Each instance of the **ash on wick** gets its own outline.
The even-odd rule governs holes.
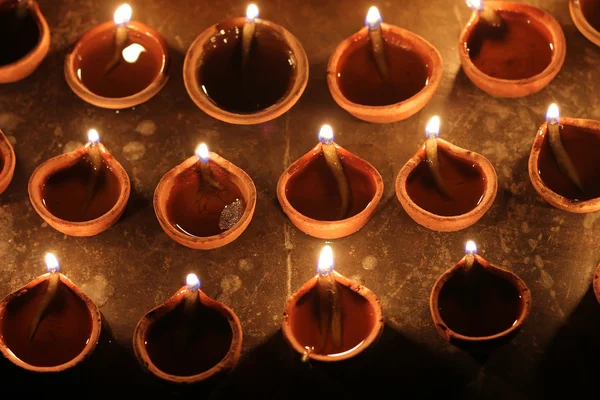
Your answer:
[[[195,152],[197,158],[200,165],[201,174],[203,182],[216,189],[220,189],[220,186],[218,182],[216,182],[212,175],[209,162],[210,160],[210,153],[205,143],[201,143],[197,148]]]
[[[45,256],[45,260],[48,272],[50,273],[48,280],[48,285],[41,301],[32,318],[28,337],[29,341],[32,341],[41,323],[45,317],[48,309],[55,297],[60,279],[59,266],[57,258],[51,253],[47,253]]]
[[[372,6],[368,11],[366,18],[366,25],[368,28],[373,53],[377,66],[379,72],[382,78],[386,81],[390,81],[389,69],[386,60],[384,42],[381,26],[382,19],[377,7]]]
[[[496,11],[489,7],[484,7],[483,0],[466,0],[467,5],[474,11],[478,13],[480,19],[489,25],[495,27],[499,28],[503,26],[504,22],[502,18]]]
[[[426,141],[426,160],[429,166],[437,188],[440,193],[447,198],[451,198],[450,193],[440,172],[438,153],[437,138],[439,136],[440,126],[440,118],[434,115],[428,123],[426,127],[426,135],[428,139]]]
[[[242,65],[245,66],[249,57],[253,39],[255,35],[256,27],[255,19],[258,17],[259,12],[258,8],[255,4],[251,4],[247,7],[246,14],[246,21],[243,27],[242,38]]]
[[[343,219],[347,214],[349,210],[350,200],[350,192],[349,183],[342,166],[335,146],[333,130],[329,125],[323,125],[319,133],[319,139],[322,144],[322,149],[326,162],[338,185],[341,201],[341,203],[337,219]]]
[[[569,178],[573,184],[577,186],[580,191],[585,194],[585,189],[581,179],[571,159],[565,149],[562,143],[560,131],[559,116],[559,110],[556,104],[552,103],[548,109],[546,117],[548,129],[549,141],[551,148],[561,172]]]
[[[333,275],[333,254],[330,246],[325,246],[322,250],[319,260],[318,267],[317,289],[319,304],[319,328],[323,341],[318,352],[323,353],[327,343],[330,339],[333,349],[340,349],[342,345],[342,315],[340,305],[340,295],[337,287],[337,283]]]
[[[128,25],[131,19],[132,13],[131,7],[127,4],[122,4],[115,12],[114,17],[114,21],[116,28],[114,38],[114,52],[112,62],[105,68],[105,74],[109,73],[117,67],[121,61],[122,53],[126,46],[128,41]]]
[[[469,271],[472,268],[475,261],[475,255],[477,252],[477,247],[474,241],[469,241],[466,243],[465,250],[466,254],[464,258],[465,262],[463,268],[465,271]]]

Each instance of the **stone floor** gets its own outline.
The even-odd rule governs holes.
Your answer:
[[[52,250],[60,259],[64,272],[99,305],[105,319],[103,336],[93,356],[79,369],[53,376],[28,374],[0,358],[0,390],[30,392],[35,391],[120,396],[124,393],[158,395],[190,394],[204,398],[374,398],[383,392],[401,398],[422,398],[436,394],[449,398],[506,399],[546,398],[592,392],[600,375],[600,309],[591,290],[591,276],[600,259],[596,245],[600,214],[574,215],[552,208],[537,195],[528,179],[527,162],[533,138],[550,102],[557,102],[566,117],[600,119],[600,49],[582,36],[571,21],[566,0],[528,1],[551,13],[562,25],[569,47],[563,69],[549,86],[537,94],[518,99],[493,98],[475,87],[461,70],[457,48],[459,35],[471,12],[462,0],[382,1],[378,5],[385,21],[407,28],[429,40],[443,55],[445,74],[431,102],[418,114],[402,122],[384,125],[360,122],[338,107],[329,94],[325,77],[328,58],[338,43],[361,27],[370,2],[363,0],[275,0],[259,2],[261,16],[283,25],[302,42],[310,63],[310,77],[305,93],[290,111],[273,121],[256,126],[234,126],[215,120],[198,109],[188,96],[181,77],[185,51],[199,33],[216,21],[245,14],[245,1],[131,0],[135,18],[160,32],[169,44],[172,61],[169,82],[156,97],[134,109],[115,111],[97,108],[80,100],[67,85],[62,71],[66,51],[82,34],[94,26],[110,19],[120,1],[38,0],[52,31],[51,52],[34,74],[19,83],[0,85],[0,127],[14,144],[18,162],[12,183],[0,198],[0,296],[4,296],[44,272],[43,254]],[[322,241],[303,234],[288,221],[276,199],[276,182],[286,167],[316,144],[320,124],[331,123],[338,143],[376,166],[385,181],[385,195],[372,220],[357,234],[333,242],[337,271],[363,283],[381,298],[387,324],[382,338],[364,354],[342,365],[304,364],[286,344],[279,328],[285,299],[314,274]],[[165,384],[141,372],[130,346],[134,325],[143,314],[172,295],[192,270],[201,277],[205,293],[233,307],[244,328],[243,356],[237,369],[227,379],[206,386],[180,387]],[[159,226],[152,204],[154,189],[163,174],[192,154],[199,141],[207,141],[213,150],[245,170],[254,180],[258,193],[255,217],[240,238],[226,247],[210,251],[193,251],[171,240]],[[424,125],[435,113],[442,118],[442,136],[460,146],[484,154],[495,166],[499,180],[498,197],[489,212],[475,225],[457,233],[437,233],[417,225],[403,210],[394,193],[394,177],[424,139]],[[520,332],[507,343],[491,351],[460,348],[441,339],[432,324],[429,309],[429,292],[438,276],[463,256],[464,242],[470,238],[478,242],[483,257],[518,274],[530,288],[534,299],[531,314]],[[81,145],[90,127],[100,130],[103,142],[129,173],[133,190],[123,218],[108,231],[90,238],[67,237],[47,225],[31,207],[26,184],[35,167],[45,160]]]

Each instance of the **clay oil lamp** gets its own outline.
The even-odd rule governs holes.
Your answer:
[[[50,44],[50,32],[47,22],[42,14],[36,1],[32,0],[2,0],[0,4],[0,83],[8,83],[20,80],[28,76],[34,71],[47,55]]]
[[[296,37],[276,23],[258,18],[258,7],[251,3],[247,8],[246,17],[230,19],[213,25],[199,35],[189,49],[184,62],[184,81],[189,95],[200,109],[215,118],[233,124],[257,124],[274,119],[286,112],[296,103],[305,89],[308,79],[309,64],[304,49]]]
[[[454,266],[442,274],[433,287],[430,298],[430,311],[439,334],[445,339],[451,341],[475,342],[490,341],[504,337],[519,329],[529,314],[531,306],[531,294],[524,282],[516,274],[495,266],[477,254],[477,246],[470,240],[466,246],[466,255]]]
[[[586,213],[600,210],[600,162],[598,156],[600,149],[600,121],[569,118],[559,118],[559,111],[557,105],[552,103],[547,112],[547,122],[542,125],[537,132],[529,158],[529,176],[534,187],[543,199],[556,208],[575,213]]]
[[[53,158],[39,165],[31,176],[28,187],[30,200],[37,213],[51,226],[62,233],[73,236],[92,236],[104,231],[116,223],[124,211],[130,194],[130,181],[127,173],[119,163],[100,142],[98,132],[93,129],[88,132],[88,144],[71,152]]]
[[[200,290],[200,281],[196,275],[188,274],[185,285],[164,303],[148,312],[137,324],[133,336],[133,346],[137,359],[145,370],[164,380],[176,383],[193,383],[203,381],[227,372],[234,368],[240,358],[242,343],[242,328],[237,315],[226,305],[210,298]]]
[[[92,353],[99,339],[101,328],[101,315],[96,305],[75,284],[59,271],[59,265],[55,256],[48,252],[46,259],[48,273],[41,275],[23,287],[7,295],[0,303],[0,350],[6,358],[21,368],[37,372],[59,372],[78,365]]]
[[[284,336],[293,349],[302,355],[303,361],[314,360],[325,362],[334,362],[348,359],[360,353],[371,345],[383,331],[383,317],[380,302],[373,292],[357,283],[334,271],[332,248],[326,245],[322,250],[317,269],[317,275],[304,284],[297,292],[290,297],[286,305],[282,321],[282,329]]]
[[[570,0],[569,5],[570,13],[574,23],[578,29],[585,37],[596,45],[600,46],[600,1],[596,0]]]
[[[443,64],[441,56],[437,49],[420,36],[399,27],[383,23],[377,7],[370,7],[366,17],[366,26],[339,44],[330,58],[327,69],[327,81],[332,96],[338,105],[359,119],[371,122],[382,123],[394,122],[405,119],[415,114],[427,104],[433,95],[442,77]]]
[[[477,153],[461,148],[438,137],[439,133],[440,121],[437,116],[431,119],[426,128],[426,140],[416,153],[401,169],[396,180],[396,194],[404,209],[412,219],[421,225],[436,231],[455,231],[463,229],[477,222],[491,207],[497,192],[497,176],[494,168],[488,159]]]
[[[10,183],[12,179],[14,172],[16,161],[16,157],[12,146],[0,128],[0,194],[4,192]]]
[[[477,87],[491,95],[501,97],[522,97],[539,91],[549,84],[561,69],[566,55],[566,41],[561,27],[552,16],[539,9],[529,5],[519,3],[476,0],[467,0],[467,4],[473,9],[473,14],[460,35],[459,44],[459,55],[464,72]]]
[[[147,101],[159,92],[167,81],[169,63],[168,46],[160,34],[140,22],[131,21],[132,10],[129,5],[124,4],[116,10],[113,21],[106,22],[92,29],[83,35],[66,56],[64,70],[67,82],[75,94],[90,104],[109,109],[121,109],[135,106]]]
[[[154,209],[160,224],[165,232],[174,240],[190,248],[207,250],[224,246],[239,237],[249,224],[253,216],[256,204],[256,189],[251,178],[242,170],[217,154],[209,151],[203,142],[196,150],[195,154],[165,174],[159,182],[154,195]]]
[[[332,239],[348,236],[362,228],[372,216],[383,195],[383,181],[379,173],[372,165],[343,148],[334,142],[333,131],[329,125],[324,125],[319,132],[319,142],[316,146],[286,169],[279,179],[277,189],[278,200],[283,210],[297,228],[309,235],[319,238]]]

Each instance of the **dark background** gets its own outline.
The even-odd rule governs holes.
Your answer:
[[[45,272],[43,254],[52,250],[61,261],[63,272],[96,301],[105,318],[103,337],[91,358],[80,368],[58,375],[28,374],[0,357],[0,391],[28,394],[35,392],[75,393],[85,396],[134,394],[161,397],[178,394],[204,398],[375,398],[377,394],[398,398],[422,398],[434,394],[448,398],[509,399],[548,398],[592,392],[600,374],[600,309],[591,290],[591,278],[600,258],[596,246],[600,214],[574,215],[552,208],[537,195],[528,179],[527,162],[533,138],[550,102],[557,102],[565,116],[600,120],[600,49],[583,37],[571,21],[566,0],[529,1],[557,18],[564,30],[568,45],[566,62],[555,80],[541,92],[521,99],[496,99],[477,89],[462,72],[458,58],[458,37],[471,12],[462,0],[384,1],[377,3],[385,21],[413,31],[431,42],[443,54],[444,75],[436,94],[423,111],[405,121],[384,125],[360,122],[338,107],[329,94],[325,77],[327,60],[339,42],[360,28],[371,1],[287,0],[258,2],[261,16],[283,25],[301,40],[310,61],[310,78],[304,95],[290,111],[274,121],[254,126],[232,126],[214,119],[200,111],[188,96],[181,77],[185,51],[199,33],[219,20],[244,15],[247,1],[131,0],[135,19],[159,31],[169,44],[172,63],[169,82],[158,95],[143,105],[118,112],[93,107],[76,97],[64,81],[63,64],[66,51],[87,30],[111,18],[118,1],[40,0],[40,6],[51,28],[51,52],[34,74],[19,83],[0,85],[0,127],[14,144],[18,162],[12,183],[0,198],[0,297],[5,295]],[[279,328],[286,298],[313,275],[323,241],[304,235],[289,222],[276,201],[276,182],[286,167],[316,144],[318,129],[324,122],[333,125],[338,143],[374,164],[385,180],[385,195],[372,220],[359,233],[333,242],[337,270],[371,288],[381,299],[387,324],[382,338],[365,353],[341,365],[302,364],[285,342]],[[143,373],[132,354],[131,337],[135,324],[143,314],[169,297],[183,284],[187,272],[197,272],[207,294],[233,307],[244,328],[243,356],[237,369],[226,380],[192,387],[171,386]],[[259,194],[254,219],[240,238],[226,247],[210,251],[193,251],[171,240],[159,227],[152,205],[152,195],[161,176],[192,154],[199,141],[206,141],[211,149],[245,170],[253,179]],[[396,198],[393,186],[396,174],[423,141],[426,122],[433,114],[442,117],[442,138],[487,156],[497,169],[499,188],[495,204],[477,224],[457,233],[436,233],[421,227],[409,218]],[[483,257],[518,274],[533,292],[532,312],[519,334],[494,350],[463,349],[443,341],[434,330],[429,311],[429,291],[439,275],[462,257],[464,242],[475,239]],[[67,237],[47,225],[34,211],[27,195],[27,182],[34,168],[46,159],[83,144],[89,127],[98,128],[103,142],[129,173],[133,188],[125,214],[115,226],[94,238]]]

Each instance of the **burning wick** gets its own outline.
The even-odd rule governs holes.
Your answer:
[[[88,155],[92,163],[93,167],[95,171],[99,171],[102,165],[102,160],[99,149],[98,145],[100,141],[99,132],[95,129],[90,129],[88,132],[88,144],[87,149]]]
[[[49,282],[44,295],[31,321],[28,339],[32,341],[42,320],[44,319],[46,311],[51,303],[55,296],[60,278],[60,269],[58,261],[54,254],[50,253],[45,254],[45,260],[48,272],[50,273]]]
[[[116,27],[114,38],[114,52],[113,59],[109,65],[105,68],[105,74],[109,73],[117,67],[121,60],[122,53],[126,46],[128,39],[128,30],[127,26],[131,20],[132,10],[128,4],[123,4],[115,11],[113,19]]]
[[[437,140],[440,130],[440,120],[438,116],[433,116],[426,126],[426,135],[428,139],[426,141],[426,160],[431,170],[437,189],[443,196],[447,198],[451,197],[448,189],[442,177],[439,165]]]
[[[332,347],[335,349],[341,348],[342,342],[342,318],[340,304],[340,297],[335,279],[333,275],[333,255],[331,247],[327,245],[322,248],[317,269],[318,274],[317,283],[317,287],[319,303],[319,328],[323,341],[320,353],[324,351],[328,339],[331,338]]]
[[[464,258],[465,262],[464,269],[466,270],[470,270],[474,263],[475,259],[475,255],[477,252],[477,246],[474,241],[471,241],[471,240],[466,243],[465,248],[465,252],[466,254]]]
[[[184,305],[185,313],[190,313],[194,309],[196,304],[198,300],[198,291],[200,287],[200,281],[196,274],[191,273],[186,276],[186,282],[187,290],[185,294]]]
[[[246,14],[246,22],[243,27],[242,42],[242,57],[243,67],[247,64],[248,57],[251,49],[252,41],[255,35],[256,25],[255,20],[258,16],[259,12],[258,8],[255,4],[251,4],[247,7]]]
[[[577,186],[582,193],[586,193],[580,177],[571,159],[567,153],[562,143],[560,131],[559,116],[559,110],[556,104],[553,103],[549,106],[546,117],[551,148],[560,169],[563,174],[567,175],[571,182]]]
[[[497,12],[490,8],[485,8],[483,4],[483,0],[466,0],[466,3],[473,11],[478,13],[481,20],[485,21],[489,25],[495,27],[501,27],[504,23],[502,18]]]
[[[365,21],[369,31],[369,35],[375,60],[381,77],[386,81],[390,81],[388,66],[385,57],[385,52],[384,43],[381,26],[382,19],[377,7],[373,6],[368,11]]]
[[[350,200],[350,192],[348,180],[345,174],[335,147],[333,129],[328,125],[323,125],[320,130],[319,135],[319,139],[322,144],[322,149],[327,165],[337,181],[341,199],[341,205],[339,210],[338,219],[343,219],[348,212]]]
[[[220,189],[219,183],[215,181],[213,177],[211,172],[209,163],[210,157],[210,153],[205,143],[201,143],[196,149],[195,154],[199,161],[200,165],[202,181],[206,183],[210,186],[216,189]]]
[[[88,184],[88,192],[86,198],[86,200],[82,205],[81,211],[83,217],[85,214],[91,205],[96,194],[98,181],[102,166],[102,158],[99,147],[100,137],[96,129],[90,129],[88,132],[88,143],[86,147],[89,159],[93,170],[90,176]]]

